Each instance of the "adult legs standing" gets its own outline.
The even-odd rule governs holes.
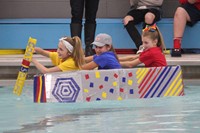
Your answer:
[[[96,29],[96,15],[98,10],[99,0],[86,0],[85,7],[85,17],[86,21],[85,19],[84,29],[84,33],[85,49],[85,55],[88,56],[93,55],[94,53],[92,49],[92,44],[90,44],[94,41]]]
[[[79,36],[80,40],[81,39],[82,25],[82,21],[84,9],[84,1],[86,0],[70,0],[71,12],[72,15],[70,27],[71,37],[78,36]]]
[[[94,54],[92,49],[92,45],[91,44],[94,40],[96,28],[96,16],[98,8],[99,2],[99,0],[70,0],[71,10],[72,17],[71,20],[70,28],[71,32],[71,36],[79,36],[81,39],[82,26],[82,22],[84,9],[85,7],[85,17],[84,32],[85,50],[85,55],[87,56],[92,55]]]

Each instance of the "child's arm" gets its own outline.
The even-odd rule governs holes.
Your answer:
[[[50,52],[39,47],[35,47],[35,49],[34,49],[37,54],[40,54],[44,56],[49,57],[49,54]]]
[[[62,70],[57,66],[49,68],[48,68],[44,66],[35,59],[33,57],[32,62],[41,73],[45,74],[46,73],[55,72],[59,72]]]
[[[86,63],[93,61],[93,56],[88,56],[84,58]]]
[[[131,56],[127,56],[119,57],[119,61],[121,62],[126,61],[131,61],[136,59],[140,56],[138,55],[129,55]]]
[[[99,66],[93,61],[90,62],[81,66],[81,69],[84,70],[92,70],[96,68],[97,67]]]
[[[121,62],[120,63],[123,69],[124,68],[132,68],[142,63],[139,59],[139,58],[136,59],[131,61],[127,61]]]

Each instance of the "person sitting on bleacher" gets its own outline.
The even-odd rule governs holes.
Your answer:
[[[147,25],[146,26],[143,30],[142,35],[142,41],[143,43],[144,51],[139,54],[137,54],[121,57],[119,59],[122,68],[132,68],[137,66],[142,63],[146,66],[144,67],[158,67],[167,66],[167,62],[164,53],[163,55],[163,50],[165,50],[165,44],[161,33],[158,27],[155,24],[151,26]]]
[[[137,24],[144,22],[143,27],[144,29],[146,26],[147,25],[153,25],[153,24],[161,19],[161,7],[163,3],[163,0],[130,0],[131,8],[129,12],[128,12],[123,21],[126,29],[131,38],[135,44],[137,48],[137,49],[141,49],[140,47],[142,44],[141,36],[139,32],[135,26]]]
[[[192,26],[200,20],[200,0],[179,0],[179,1],[181,4],[177,9],[174,16],[174,42],[173,47],[171,54],[172,57],[181,57],[181,42],[186,24],[190,26]]]

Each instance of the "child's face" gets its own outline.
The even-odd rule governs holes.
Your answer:
[[[156,47],[157,45],[157,38],[156,40],[152,40],[149,36],[143,36],[142,39],[143,44],[144,48],[144,50],[146,50],[152,47]]]
[[[101,47],[95,46],[95,51],[97,55],[99,55],[110,50],[110,45],[105,45]]]
[[[58,55],[60,59],[65,59],[69,57],[70,55],[70,53],[62,42],[59,42],[57,50]]]

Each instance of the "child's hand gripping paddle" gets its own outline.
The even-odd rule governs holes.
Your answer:
[[[25,53],[23,58],[21,67],[19,72],[18,75],[15,86],[14,85],[13,93],[19,96],[20,95],[21,95],[25,80],[26,80],[26,78],[30,64],[30,63],[32,59],[33,54],[35,45],[36,45],[37,40],[33,38],[30,37],[28,41],[28,43],[26,47]]]

